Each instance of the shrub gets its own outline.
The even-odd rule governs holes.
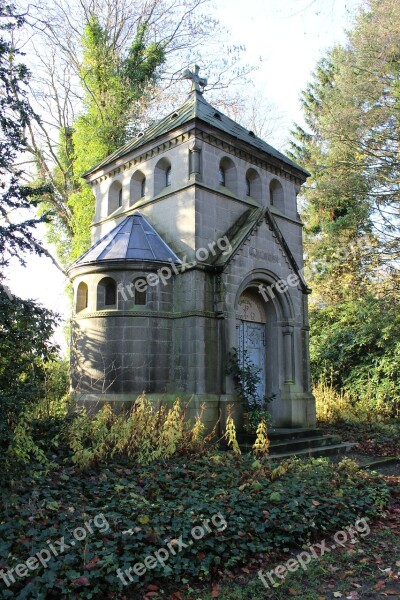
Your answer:
[[[134,402],[128,413],[116,414],[109,404],[105,404],[95,416],[88,414],[84,408],[80,409],[65,430],[63,437],[73,452],[72,459],[79,468],[86,469],[124,455],[139,464],[147,464],[161,457],[166,458],[176,454],[201,452],[203,447],[203,432],[202,415],[205,409],[204,404],[193,426],[185,420],[185,409],[177,398],[170,410],[162,405],[158,408],[154,407],[151,402],[143,395]]]

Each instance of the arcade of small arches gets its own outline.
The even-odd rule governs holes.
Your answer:
[[[236,165],[232,159],[226,156],[220,160],[218,172],[218,185],[237,195],[239,185]],[[153,174],[153,195],[156,196],[171,186],[173,172],[171,162],[166,158],[162,158],[156,164]],[[141,170],[137,170],[131,177],[129,188],[129,202],[130,206],[143,199],[149,194],[149,185],[145,175]],[[262,180],[257,170],[251,167],[246,171],[244,183],[246,197],[261,201],[263,193]],[[108,194],[108,216],[123,206],[123,202],[126,191],[120,181],[114,180],[110,186]],[[284,211],[284,194],[282,185],[276,178],[269,182],[269,203],[280,210]]]
[[[97,284],[96,297],[96,310],[113,309],[118,309],[118,285],[114,278],[108,276],[101,279]],[[137,277],[132,282],[130,286],[127,286],[135,306],[146,306],[148,301],[147,292],[148,283],[144,277]],[[89,307],[89,288],[86,282],[81,281],[77,288],[75,306],[75,312],[80,313]]]

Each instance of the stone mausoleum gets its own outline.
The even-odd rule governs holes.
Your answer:
[[[96,401],[131,402],[143,392],[154,401],[190,400],[189,416],[206,403],[204,419],[209,428],[226,413],[227,404],[234,404],[238,426],[242,409],[231,376],[225,373],[229,352],[236,347],[242,357],[244,349],[260,372],[259,396],[276,396],[270,406],[275,427],[311,427],[315,425],[315,404],[310,389],[308,342],[307,296],[309,291],[303,278],[302,226],[295,201],[308,172],[208,103],[202,94],[206,82],[199,77],[197,67],[185,72],[193,85],[187,101],[85,174],[97,201],[90,249],[68,268],[74,291],[74,312],[72,328],[72,387],[79,400],[97,405]]]

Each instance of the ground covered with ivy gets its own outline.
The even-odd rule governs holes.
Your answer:
[[[199,598],[190,591],[194,587],[214,584],[214,597],[220,593],[215,588],[223,574],[244,568],[255,560],[264,560],[321,538],[353,524],[360,518],[375,520],[388,504],[391,491],[379,475],[367,475],[348,460],[333,466],[325,459],[302,461],[294,458],[278,467],[265,458],[258,460],[251,456],[235,456],[229,453],[213,453],[202,457],[179,457],[142,466],[119,463],[80,473],[73,465],[51,470],[47,475],[37,471],[20,478],[3,496],[0,519],[0,567],[6,575],[13,568],[15,581],[8,586],[0,579],[0,598],[72,598],[81,599],[163,597]],[[19,568],[20,577],[14,572],[17,567],[44,550],[52,557],[32,570]],[[147,559],[148,569],[131,572],[126,586],[117,574]],[[151,557],[164,556],[162,563]],[[57,557],[51,551],[51,546],[57,550]]]

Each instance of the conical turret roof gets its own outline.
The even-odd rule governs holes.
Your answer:
[[[70,269],[90,263],[96,263],[110,261],[134,261],[141,262],[145,261],[180,264],[181,262],[177,256],[139,211],[135,211],[132,215],[127,216],[123,221],[97,242],[70,266]]]

